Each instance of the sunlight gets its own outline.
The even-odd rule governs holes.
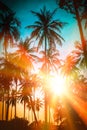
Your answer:
[[[87,110],[86,112],[87,106],[87,102],[86,102],[77,96],[68,94],[67,97],[68,100],[72,107],[77,113],[81,119],[82,119],[85,124],[86,126],[87,124]]]
[[[43,89],[38,87],[35,91],[35,96],[36,100],[37,98],[41,100],[43,100],[44,96],[44,94],[42,90]]]
[[[56,75],[52,77],[49,82],[50,82],[51,89],[53,92],[55,94],[59,96],[62,96],[66,91],[65,86],[66,88],[65,82],[65,78],[61,75]]]

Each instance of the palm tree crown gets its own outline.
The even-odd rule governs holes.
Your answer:
[[[46,44],[45,47],[50,47],[48,46],[56,45],[57,42],[60,46],[62,44],[62,40],[64,40],[60,35],[59,33],[61,32],[61,28],[63,27],[64,23],[63,23],[58,20],[53,20],[53,17],[56,11],[57,11],[56,9],[52,12],[49,11],[51,10],[47,10],[45,6],[44,8],[39,11],[41,12],[36,12],[32,11],[32,12],[38,19],[39,20],[35,22],[34,25],[30,25],[25,28],[32,28],[33,30],[31,34],[31,39],[34,38],[37,40],[39,40],[38,47],[42,47],[41,46],[43,43],[44,40]]]
[[[6,53],[8,45],[12,45],[12,44],[15,38],[16,41],[19,37],[19,32],[18,28],[20,25],[20,23],[18,19],[16,18],[15,17],[15,13],[13,12],[9,13],[0,13],[0,39],[4,38],[2,39],[4,39],[4,44],[3,42],[5,51]]]

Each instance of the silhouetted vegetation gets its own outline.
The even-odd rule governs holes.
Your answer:
[[[55,13],[58,11],[55,8],[52,12],[44,6],[39,12],[31,11],[31,13],[38,19],[31,25],[26,26],[27,29],[32,29],[30,36],[24,39],[25,40],[20,39],[20,33],[19,29],[21,22],[16,18],[15,13],[4,4],[0,1],[0,42],[3,48],[0,58],[0,100],[1,106],[2,112],[1,110],[0,130],[60,130],[87,130],[87,117],[86,113],[87,103],[87,60],[87,40],[84,36],[84,30],[82,25],[82,21],[85,20],[85,29],[87,29],[87,4],[86,0],[83,1],[79,0],[78,1],[74,0],[70,1],[71,0],[57,0],[57,4],[60,8],[64,9],[70,13],[76,18],[79,29],[80,34],[81,42],[75,41],[75,48],[64,58],[66,59],[61,59],[59,50],[58,45],[62,45],[63,38],[60,33],[61,33],[62,29],[66,23],[59,20],[56,20],[53,18]],[[66,83],[64,87],[66,88],[67,93],[64,93],[63,97],[58,95],[54,95],[51,89],[50,77],[55,78],[54,74],[58,76],[59,73],[66,79]],[[18,111],[17,105],[23,104],[23,118],[17,117]],[[44,121],[40,120],[43,118],[40,113],[42,108],[44,110]],[[15,51],[9,52],[9,47]],[[36,90],[40,90],[38,95],[36,95]],[[57,81],[52,84],[56,85]],[[57,87],[61,87],[60,83]],[[52,115],[52,121],[50,120]],[[20,111],[22,111],[20,107]]]

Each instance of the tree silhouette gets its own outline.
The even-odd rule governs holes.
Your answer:
[[[32,12],[38,19],[38,21],[35,21],[34,25],[30,25],[25,28],[29,28],[27,29],[32,28],[33,30],[30,37],[30,40],[35,38],[35,40],[38,40],[38,48],[40,48],[43,43],[45,54],[45,65],[46,67],[46,60],[47,52],[47,48],[56,47],[57,42],[60,46],[62,44],[62,40],[64,40],[59,33],[61,32],[61,27],[62,29],[65,24],[66,23],[61,22],[58,20],[53,20],[54,15],[56,12],[56,8],[52,13],[51,11],[46,9],[46,7],[44,7],[44,8],[39,11],[41,12],[36,12],[32,11]],[[45,97],[45,121],[47,124],[47,105],[46,96]],[[47,69],[49,69],[45,67],[45,74],[47,75]],[[46,91],[45,94],[46,95]]]
[[[82,1],[83,0],[70,0],[72,1],[68,0],[57,0],[57,2],[60,8],[61,8],[67,11],[67,12],[71,12],[69,13],[73,14],[77,21],[79,29],[81,41],[84,52],[84,56],[85,54],[85,45],[86,47],[85,43],[86,44],[84,36],[81,22],[81,18],[83,10],[86,9],[87,5],[87,4],[86,0]]]
[[[19,31],[20,24],[19,20],[15,17],[15,14],[12,10],[10,13],[6,13],[7,11],[6,9],[6,12],[0,12],[0,40],[4,39],[3,40],[3,44],[5,52],[5,56],[7,53],[7,48],[9,45],[13,45],[14,41],[14,40],[18,40],[19,36],[20,36]]]

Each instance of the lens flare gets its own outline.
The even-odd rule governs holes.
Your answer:
[[[49,82],[50,82],[50,87],[52,91],[55,95],[62,96],[66,91],[65,87],[66,88],[65,82],[65,78],[61,75],[56,75],[52,77]]]

